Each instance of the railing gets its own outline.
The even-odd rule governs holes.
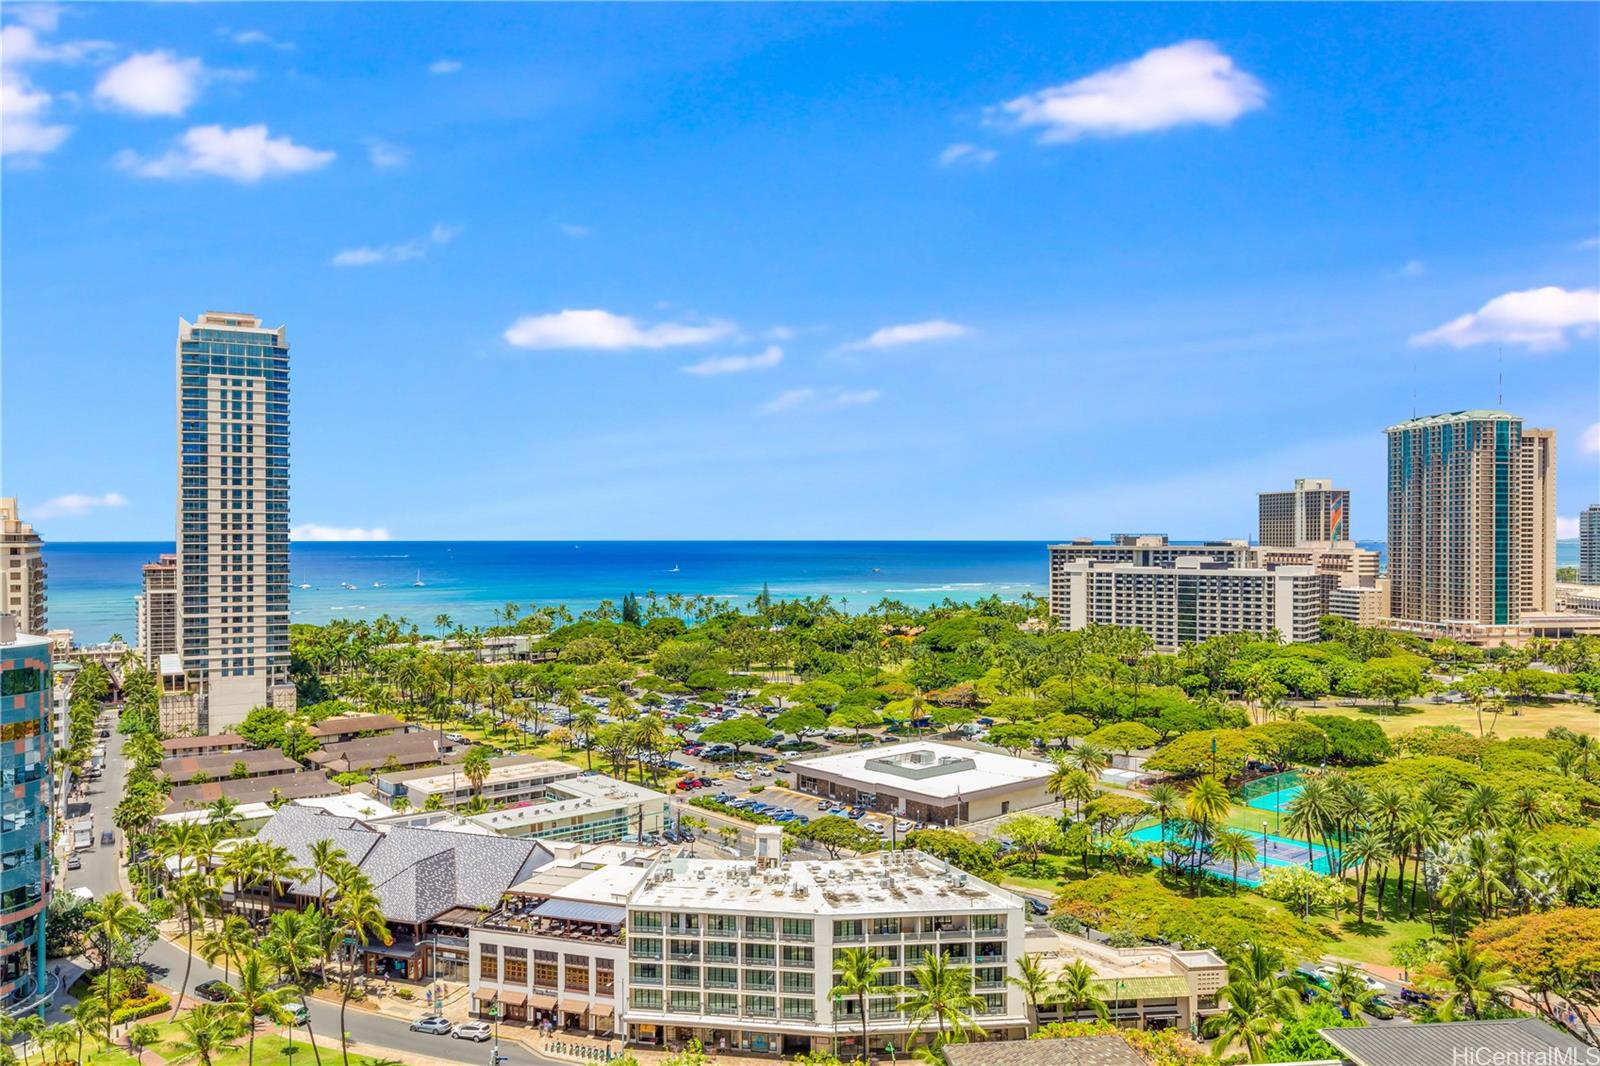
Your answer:
[[[768,1018],[775,1018],[777,1013],[775,1008],[746,1007],[742,1012],[743,1016],[747,1017]]]

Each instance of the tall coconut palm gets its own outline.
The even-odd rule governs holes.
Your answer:
[[[277,971],[287,976],[298,994],[306,1019],[305,1023],[316,1062],[320,1066],[320,1052],[316,1046],[305,989],[312,968],[325,958],[324,943],[327,938],[327,919],[320,910],[314,908],[307,911],[287,910],[274,915],[269,929],[261,944],[261,952]]]
[[[1364,924],[1364,905],[1372,869],[1385,867],[1392,855],[1388,845],[1381,834],[1375,831],[1364,830],[1353,838],[1346,848],[1344,854],[1349,863],[1359,867],[1357,874],[1357,890],[1358,924]],[[1378,905],[1381,912],[1381,898]]]
[[[1485,919],[1493,918],[1497,901],[1509,893],[1499,874],[1500,855],[1498,843],[1486,834],[1476,833],[1466,839],[1464,864],[1475,887],[1480,912]]]
[[[1336,817],[1335,800],[1326,784],[1321,780],[1313,778],[1305,782],[1300,793],[1291,799],[1285,810],[1284,824],[1291,832],[1302,833],[1305,837],[1310,855],[1315,857],[1314,835],[1322,837],[1328,868],[1333,869],[1332,850],[1325,836]]]
[[[335,874],[348,862],[347,853],[330,839],[319,839],[312,843],[309,850],[310,872],[318,877],[318,908],[322,913],[327,914],[327,889],[335,883]]]
[[[1100,1020],[1109,1018],[1109,1008],[1095,986],[1097,979],[1093,970],[1086,961],[1079,959],[1072,962],[1056,975],[1053,998],[1062,1005],[1064,1012],[1072,1013],[1087,1010],[1092,1011]]]
[[[255,943],[255,935],[246,921],[238,915],[225,915],[216,927],[201,935],[198,952],[208,964],[214,965],[220,960],[224,966],[224,981],[231,981],[234,964],[246,949]]]
[[[189,983],[195,951],[195,931],[206,915],[216,909],[220,902],[214,885],[209,878],[197,872],[189,872],[176,879],[168,888],[167,897],[173,904],[175,912],[181,919],[185,934],[186,964],[178,996],[171,1017],[175,1020],[182,1008]]]
[[[879,976],[889,968],[889,960],[869,947],[840,949],[835,959],[833,969],[835,980],[833,995],[835,1000],[854,999],[857,1004],[862,1030],[861,1051],[866,1055],[868,1047],[868,996],[887,994],[898,990],[879,984]]]
[[[1268,997],[1256,984],[1230,981],[1216,992],[1216,1000],[1225,1006],[1225,1010],[1206,1019],[1202,1031],[1216,1038],[1211,1053],[1220,1059],[1234,1044],[1242,1044],[1250,1063],[1266,1061],[1266,1043],[1276,1029],[1276,1012]]]
[[[259,857],[260,871],[269,889],[268,913],[269,917],[276,909],[277,899],[280,886],[291,884],[306,876],[309,871],[297,863],[292,853],[284,845],[269,842],[262,849]]]
[[[1257,850],[1252,837],[1243,831],[1232,828],[1221,828],[1215,835],[1211,848],[1212,854],[1216,860],[1231,862],[1233,877],[1232,893],[1237,894],[1239,881],[1239,867],[1241,863],[1254,863],[1257,858]]]
[[[595,708],[586,704],[582,704],[572,710],[572,718],[568,728],[580,739],[586,753],[587,769],[593,770],[593,757],[594,737],[600,727],[599,714]]]
[[[1353,1018],[1370,1003],[1373,993],[1367,988],[1364,974],[1357,968],[1347,963],[1337,963],[1333,971],[1327,978],[1328,986],[1325,993],[1338,1007],[1345,1018]]]
[[[981,1009],[986,1001],[974,992],[971,969],[951,963],[947,951],[937,955],[927,955],[919,966],[912,971],[908,997],[900,1004],[900,1009],[908,1013],[918,1029],[931,1019],[938,1025],[938,1041],[943,1044],[948,1037],[964,1042],[974,1036],[983,1037],[986,1032],[972,1019],[971,1012]]]
[[[1225,785],[1216,778],[1207,776],[1198,780],[1188,793],[1185,802],[1185,816],[1195,827],[1195,846],[1194,871],[1196,878],[1194,893],[1198,895],[1199,881],[1213,828],[1225,819],[1231,807],[1231,799]]]
[[[285,1024],[291,1020],[286,1007],[297,995],[297,990],[291,986],[274,987],[277,972],[262,952],[252,948],[245,950],[240,959],[234,999],[241,1023],[247,1030],[247,1066],[253,1066],[253,1054],[256,1029],[253,1019],[263,1015],[277,1024]]]
[[[205,1003],[199,1005],[177,1023],[182,1036],[174,1048],[179,1054],[174,1063],[198,1062],[202,1066],[212,1066],[216,1057],[238,1049],[236,1025],[230,1008],[222,1004]]]
[[[346,883],[340,886],[340,895],[335,905],[334,918],[342,934],[341,939],[352,945],[351,958],[342,983],[340,1010],[340,1034],[346,1031],[345,1019],[348,1002],[353,989],[355,947],[365,947],[374,937],[385,945],[393,943],[381,906],[366,877],[358,872],[348,878]],[[340,1040],[344,1066],[348,1066],[348,1042]]]
[[[1047,971],[1040,961],[1042,954],[1025,954],[1017,960],[1017,974],[1006,978],[1008,983],[1022,992],[1028,1004],[1030,1013],[1030,1024],[1035,1030],[1038,1026],[1038,1009],[1040,1002],[1050,993],[1052,981]]]
[[[1160,829],[1160,841],[1165,844],[1167,824],[1172,815],[1182,810],[1182,798],[1177,788],[1169,782],[1158,782],[1147,791],[1147,801],[1159,819]]]
[[[1451,943],[1440,960],[1444,976],[1444,989],[1446,996],[1438,1011],[1441,1020],[1450,1021],[1459,1017],[1478,1018],[1488,1009],[1502,1000],[1505,988],[1513,980],[1507,971],[1500,968],[1494,956],[1480,949],[1471,940],[1458,940]]]
[[[481,792],[484,783],[491,769],[489,756],[483,747],[476,746],[468,751],[461,764],[461,771],[468,781],[475,795]]]
[[[119,891],[112,891],[88,906],[84,911],[89,923],[87,947],[99,970],[106,971],[115,965],[118,952],[147,926],[143,910]]]
[[[1102,747],[1088,740],[1083,740],[1077,745],[1069,749],[1063,756],[1069,764],[1091,775],[1096,775],[1109,764],[1109,755]]]

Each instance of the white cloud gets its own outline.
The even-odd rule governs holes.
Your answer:
[[[773,414],[791,410],[808,403],[816,397],[817,392],[814,388],[804,387],[785,390],[761,407],[762,413]]]
[[[21,23],[36,30],[47,33],[56,31],[63,8],[59,3],[24,3],[9,5],[6,14],[17,19]]]
[[[1409,259],[1396,273],[1397,277],[1408,278],[1421,277],[1427,273],[1427,266],[1420,259]]]
[[[101,77],[94,90],[94,99],[101,106],[141,115],[180,116],[190,107],[198,96],[206,71],[199,59],[181,58],[167,50],[135,54],[111,67]]]
[[[1493,298],[1476,312],[1465,314],[1432,330],[1413,336],[1410,341],[1412,346],[1446,345],[1459,349],[1485,343],[1502,343],[1522,346],[1534,352],[1565,347],[1570,334],[1581,337],[1593,336],[1600,323],[1600,289],[1566,290],[1555,285],[1509,293]]]
[[[504,333],[505,340],[514,347],[532,349],[573,349],[596,350],[658,349],[707,343],[727,338],[736,331],[733,323],[717,320],[701,325],[667,322],[644,325],[629,317],[597,309],[584,310],[566,310],[544,315],[519,317]]]
[[[52,98],[48,92],[33,86],[23,77],[10,70],[0,71],[0,154],[16,159],[30,159],[53,151],[61,145],[71,133],[72,127],[47,121],[47,116]]]
[[[456,73],[462,69],[462,62],[450,59],[440,59],[429,64],[427,68],[430,73],[437,75],[447,75]]]
[[[1600,422],[1596,422],[1585,429],[1579,437],[1579,453],[1590,455],[1600,455]]]
[[[766,339],[777,340],[789,340],[794,338],[797,332],[794,328],[784,325],[778,325],[772,327],[766,331],[764,335]]]
[[[312,171],[328,165],[335,157],[335,153],[295,144],[289,137],[272,138],[265,124],[231,128],[214,125],[192,127],[181,136],[178,145],[159,157],[145,158],[129,150],[118,153],[113,162],[121,168],[144,177],[171,178],[195,175],[210,175],[250,184],[266,177]]]
[[[562,223],[558,227],[562,233],[569,237],[578,238],[582,238],[590,236],[592,232],[591,228],[585,225],[570,223]]]
[[[264,31],[253,29],[238,31],[222,28],[217,31],[219,35],[224,36],[236,44],[247,46],[265,46],[285,51],[292,50],[296,47],[292,42],[280,41],[272,37]]]
[[[894,325],[880,328],[864,339],[845,345],[844,350],[879,350],[910,344],[958,338],[971,332],[969,327],[942,319],[936,319],[920,322]]]
[[[91,39],[73,40],[56,43],[43,40],[39,34],[53,32],[54,26],[44,27],[13,23],[0,28],[0,54],[8,67],[14,68],[24,64],[44,62],[75,63],[92,58],[115,47],[111,42]]]
[[[997,108],[1000,116],[1020,126],[1040,128],[1040,142],[1064,142],[1087,136],[1115,137],[1151,132],[1188,124],[1227,126],[1245,113],[1263,107],[1267,96],[1265,87],[1209,41],[1191,40],[1149,51],[1133,61],[1102,70],[1083,78],[1010,100]]]
[[[1581,250],[1591,250],[1600,248],[1600,237],[1590,237],[1579,242],[1577,247]]]
[[[346,541],[386,541],[390,539],[390,531],[385,528],[346,528],[325,526],[311,523],[306,523],[290,528],[290,539],[297,541],[321,541],[325,542]]]
[[[461,232],[461,227],[435,224],[427,236],[398,243],[374,247],[359,247],[338,252],[330,261],[331,265],[344,267],[403,262],[421,258],[433,247],[448,244]]]
[[[776,414],[801,409],[832,409],[866,405],[876,402],[882,393],[875,389],[851,390],[836,389],[820,390],[810,387],[801,387],[783,391],[759,408],[763,414]]]
[[[711,376],[738,373],[775,367],[781,363],[783,356],[782,348],[776,346],[770,346],[759,354],[743,356],[714,356],[697,363],[682,367],[682,372],[704,376]]]
[[[409,150],[377,138],[370,138],[364,141],[372,167],[379,169],[392,169],[403,165],[409,160],[410,154]]]
[[[72,517],[82,516],[93,510],[105,508],[120,508],[127,504],[127,498],[116,492],[109,492],[98,496],[75,493],[55,497],[32,509],[32,516],[37,518]]]
[[[984,148],[968,143],[953,143],[945,148],[939,155],[939,163],[942,168],[958,164],[980,167],[985,167],[997,157],[997,152],[992,149]]]
[[[1580,534],[1580,521],[1577,516],[1567,517],[1559,515],[1556,519],[1556,537],[1563,540],[1577,538]]]

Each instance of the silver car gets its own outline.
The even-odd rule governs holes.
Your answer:
[[[455,1028],[452,1034],[453,1038],[473,1040],[479,1042],[489,1041],[492,1035],[492,1029],[489,1023],[481,1021],[470,1021]]]
[[[411,1031],[437,1035],[444,1035],[452,1032],[453,1024],[440,1015],[429,1015],[414,1021],[409,1027]]]

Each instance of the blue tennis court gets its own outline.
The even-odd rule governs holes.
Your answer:
[[[1238,884],[1260,885],[1264,868],[1276,866],[1308,866],[1318,873],[1327,874],[1331,872],[1328,852],[1319,844],[1310,850],[1305,842],[1271,834],[1249,833],[1257,851],[1257,861],[1252,863],[1240,862],[1238,869]],[[1233,864],[1212,858],[1208,855],[1202,867],[1210,875],[1226,881],[1234,881]],[[1141,844],[1161,841],[1161,825],[1155,824],[1133,831],[1128,837]],[[1168,822],[1166,840],[1193,844],[1193,837],[1179,835],[1173,823]]]
[[[1240,796],[1249,807],[1270,812],[1282,812],[1304,790],[1300,772],[1291,770],[1254,781],[1240,789]]]

